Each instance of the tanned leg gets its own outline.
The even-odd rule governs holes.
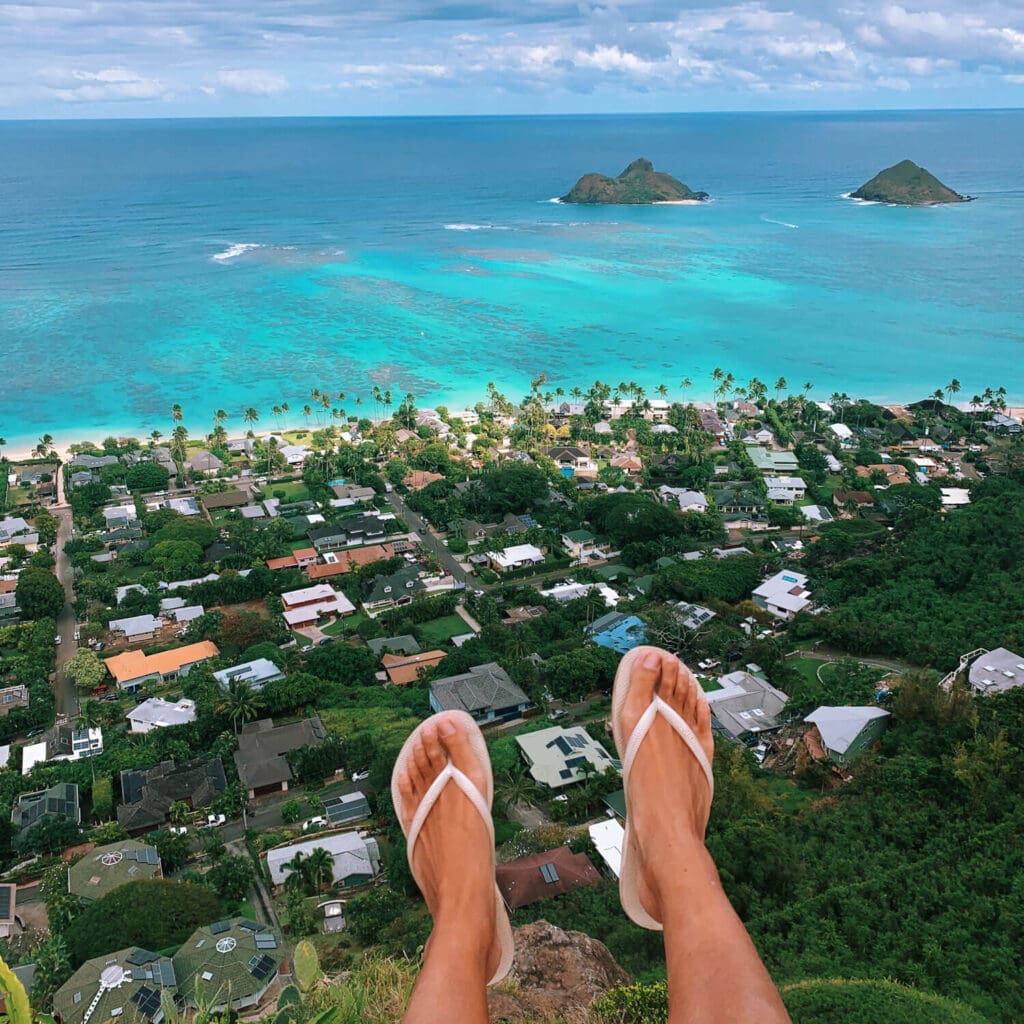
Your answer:
[[[791,1020],[743,925],[725,895],[716,868],[703,842],[709,797],[706,779],[694,756],[662,716],[657,716],[633,763],[630,778],[630,821],[640,852],[640,898],[646,910],[663,923],[668,979],[670,1024],[787,1024]],[[672,655],[654,649],[634,663],[629,697],[623,712],[624,735],[628,737],[656,691],[692,727],[710,760],[714,751],[709,707],[693,674]]]
[[[449,1024],[487,1024],[486,983],[498,966],[492,952],[495,933],[495,903],[492,846],[490,835],[476,808],[453,782],[448,783],[424,824],[414,850],[416,874],[434,923],[421,971],[403,1020],[407,1024]],[[454,717],[442,714],[427,722],[413,748],[413,755],[398,783],[408,824],[431,783],[450,760],[484,793],[487,779],[472,752],[463,723]]]

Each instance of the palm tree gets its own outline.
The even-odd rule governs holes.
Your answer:
[[[214,429],[226,422],[228,415],[224,409],[220,408],[215,411],[213,417],[214,425]]]
[[[300,849],[291,860],[281,865],[288,873],[284,885],[285,889],[292,891],[305,892],[309,885],[310,881],[306,855]]]
[[[302,414],[306,421],[307,430],[308,429],[309,423],[309,418],[312,414],[312,410],[311,405],[307,404],[302,407]]]
[[[776,392],[776,400],[780,401],[781,393],[788,388],[788,383],[783,375],[781,376],[775,381],[774,388]]]
[[[961,384],[959,380],[954,377],[948,383],[945,388],[948,403],[952,396],[960,392],[961,390]]]
[[[188,430],[184,425],[180,424],[174,428],[173,435],[172,450],[179,462],[184,462],[185,456],[185,446],[188,436]]]
[[[334,865],[333,858],[329,852],[321,847],[315,847],[306,859],[304,867],[308,878],[315,891],[318,892],[333,880],[333,869]]]
[[[52,453],[53,439],[51,435],[46,432],[39,440],[33,452],[33,454],[41,458],[45,458]]]
[[[239,720],[243,723],[252,719],[259,713],[260,703],[248,682],[232,679],[229,683],[228,691],[224,699],[217,709],[218,713],[226,712],[232,723],[236,736],[238,732]]]
[[[243,413],[243,422],[251,428],[259,419],[259,412],[253,407],[247,407]]]
[[[181,405],[176,402],[172,407],[171,413],[172,417],[172,422],[176,424],[181,422],[183,419],[183,413]]]
[[[0,436],[0,461],[2,461],[2,449],[7,443],[6,439]]]
[[[150,447],[153,448],[158,440],[163,436],[161,431],[155,429],[151,432],[150,439]]]

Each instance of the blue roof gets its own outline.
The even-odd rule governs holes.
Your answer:
[[[598,620],[591,629],[593,639],[598,644],[613,649],[622,655],[646,642],[645,625],[641,619],[634,615],[624,615],[620,613],[612,613]],[[614,621],[608,621],[613,615],[615,616]]]

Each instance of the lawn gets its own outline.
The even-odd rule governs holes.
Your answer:
[[[271,482],[264,490],[264,497],[280,497],[283,502],[309,501],[309,492],[304,482],[299,481],[285,483]],[[283,492],[284,496],[282,498],[279,492]]]
[[[363,622],[367,621],[367,616],[362,612],[357,612],[352,615],[343,618],[339,618],[326,627],[322,627],[321,632],[332,636],[336,636],[354,633]]]
[[[814,798],[817,794],[812,790],[799,787],[787,778],[765,773],[760,774],[759,785],[769,793],[773,800],[784,813],[793,813],[801,809],[809,800]]]
[[[4,463],[0,465],[0,513],[4,510],[6,506],[7,493],[8,485],[7,481],[8,471],[8,464]]]
[[[428,648],[437,648],[445,644],[454,636],[470,632],[471,630],[467,623],[458,615],[453,614],[448,616],[430,621],[416,626],[414,631],[424,646]]]
[[[713,692],[722,689],[721,684],[717,678],[705,677],[697,676],[698,680],[704,692]]]
[[[798,672],[804,680],[813,684],[817,682],[817,670],[823,663],[822,661],[808,658],[796,657],[787,660],[787,666]]]

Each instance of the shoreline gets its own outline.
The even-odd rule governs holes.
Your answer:
[[[61,431],[52,435],[52,446],[61,462],[67,462],[68,449],[71,445],[89,443],[102,450],[105,437],[135,438],[143,448],[149,445],[151,430],[84,427],[80,431]],[[310,434],[331,424],[296,423],[288,420],[279,429],[276,424],[260,423],[235,431],[225,424],[229,438],[244,437],[251,428],[255,436],[301,432]],[[34,459],[33,450],[39,439],[11,436],[0,451],[0,458],[15,462]],[[441,405],[450,410],[471,409],[478,402],[486,402],[485,396],[479,396],[473,402],[445,401],[421,405],[417,404],[418,409],[436,408]],[[698,394],[668,400],[682,405],[715,402],[714,398]],[[190,442],[205,438],[212,431],[206,426],[195,429],[187,424]],[[1005,414],[1024,420],[1024,405],[1008,403]],[[888,406],[907,405],[907,401],[888,401],[867,396],[859,396],[878,405]],[[172,436],[164,432],[154,446],[167,447]],[[380,419],[368,415],[360,417],[379,423],[391,416]],[[562,401],[569,401],[570,395],[560,396]],[[925,400],[912,398],[911,402]]]

